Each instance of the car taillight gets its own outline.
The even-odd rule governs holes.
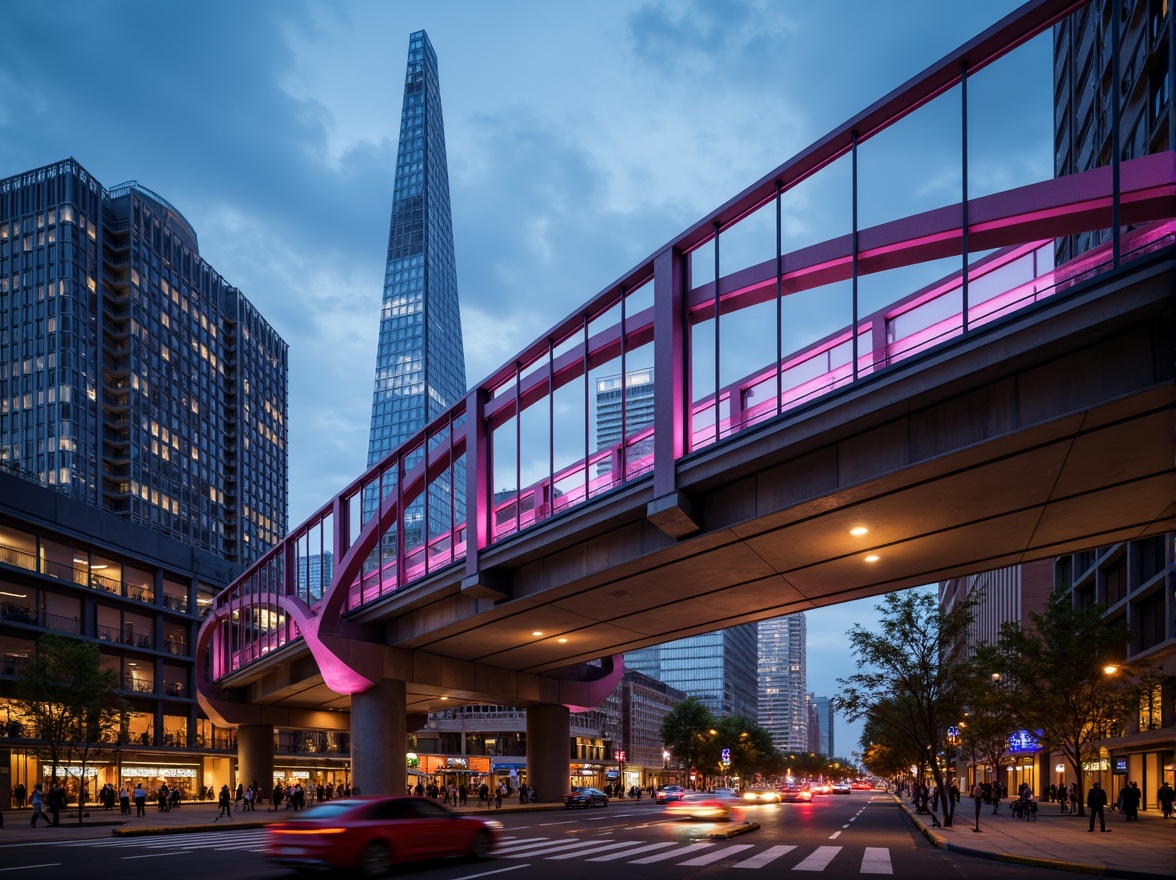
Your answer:
[[[323,828],[272,828],[271,831],[276,834],[289,835],[316,835],[344,833],[347,829],[342,827],[325,827]]]

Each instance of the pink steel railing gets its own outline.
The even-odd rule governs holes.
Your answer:
[[[537,340],[445,414],[338,494],[248,569],[217,599],[201,633],[201,646],[210,648],[210,677],[219,680],[294,640],[306,638],[318,654],[324,638],[349,637],[343,615],[458,565],[476,573],[478,552],[636,480],[644,480],[680,458],[810,403],[1002,318],[1172,241],[1176,228],[1176,159],[1171,152],[1122,162],[1116,186],[1108,167],[968,201],[968,242],[992,253],[970,260],[958,205],[926,212],[787,253],[686,291],[680,306],[668,305],[680,289],[677,278],[664,275],[666,252],[679,261],[807,177],[971,73],[1043,31],[1080,4],[1063,0],[1035,0],[821,140],[694,226]],[[961,269],[874,312],[853,317],[844,327],[696,400],[659,371],[654,397],[670,401],[682,412],[680,443],[664,433],[678,418],[623,431],[621,441],[590,450],[590,376],[606,367],[626,375],[631,361],[652,344],[655,356],[697,324],[792,293],[871,272],[914,265],[953,254],[961,257]],[[556,466],[556,397],[582,382],[583,450]],[[1121,237],[1060,266],[1052,265],[1056,238],[1109,227],[1114,204],[1126,231]],[[547,473],[523,480],[523,420],[547,407]],[[514,447],[515,488],[491,496],[496,450]],[[334,687],[363,689],[365,676],[342,669]],[[629,315],[629,304],[652,290],[653,305]]]

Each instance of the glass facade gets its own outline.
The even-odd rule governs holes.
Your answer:
[[[466,391],[464,352],[461,328],[444,131],[437,58],[424,30],[410,34],[376,365],[367,466],[373,466],[459,400]],[[430,534],[451,530],[451,519],[464,522],[464,492],[453,493],[443,482],[430,490]],[[405,512],[407,545],[419,544],[423,505],[419,504]],[[454,469],[454,483],[464,484],[464,462],[457,462]],[[365,520],[374,510],[375,498],[365,502]]]
[[[758,718],[756,673],[757,664],[756,624],[746,624],[723,630],[685,638],[625,653],[626,668],[658,680],[690,696],[697,696],[714,714],[738,716],[753,719]]]
[[[770,733],[775,746],[785,752],[810,751],[808,738],[807,673],[807,622],[803,612],[758,622],[758,667],[759,725]]]
[[[74,161],[69,160],[0,181],[0,467],[237,563],[247,563],[274,544],[286,531],[287,469],[287,346],[254,307],[199,256],[196,232],[170,203],[133,181],[107,190]]]

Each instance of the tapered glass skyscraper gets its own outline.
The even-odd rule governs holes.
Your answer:
[[[368,459],[368,467],[373,466],[464,395],[466,383],[445,143],[437,58],[425,31],[410,35],[376,365]],[[430,499],[430,524],[440,518],[450,522],[450,492],[437,489],[447,497]],[[419,537],[420,505],[406,513],[406,538]],[[454,482],[461,485],[463,469],[454,468]],[[464,520],[464,510],[456,510],[456,520]],[[463,495],[458,491],[453,503],[461,504]]]

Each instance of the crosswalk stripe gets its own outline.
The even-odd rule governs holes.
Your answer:
[[[709,848],[714,846],[714,843],[704,842],[697,842],[684,847],[635,860],[632,864],[648,864],[657,862]]]
[[[632,847],[636,846],[640,842],[636,841],[621,841],[604,843],[600,842],[593,848],[586,851],[580,851],[550,856],[547,856],[548,860],[563,860],[581,857],[585,855],[591,855],[621,848]]]
[[[841,851],[842,847],[838,846],[821,846],[792,869],[796,871],[823,871],[837,854]]]
[[[737,863],[733,867],[738,868],[757,869],[765,866],[780,857],[795,849],[796,845],[780,845],[773,846],[763,852]]]
[[[509,853],[495,853],[501,858],[533,858],[556,852],[572,849],[580,850],[593,845],[596,841],[573,841],[560,843],[556,842],[523,851],[517,851]]]
[[[860,873],[867,874],[892,874],[893,870],[891,865],[889,849],[882,847],[866,847],[863,858]]]
[[[633,849],[598,857],[587,859],[587,861],[594,862],[602,862],[616,860],[643,852],[647,852],[669,848],[678,845],[672,842],[663,842],[644,845]]]
[[[508,844],[499,844],[494,850],[495,855],[503,854],[512,851],[523,849],[547,846],[555,841],[543,837],[513,842]]]
[[[741,844],[729,846],[714,852],[708,853],[684,862],[680,863],[680,866],[700,866],[707,865],[742,851],[752,848],[752,844]]]

